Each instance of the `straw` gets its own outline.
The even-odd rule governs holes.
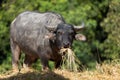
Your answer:
[[[77,58],[75,54],[72,50],[73,49],[67,48],[65,49],[61,49],[60,53],[64,56],[62,56],[62,61],[61,68],[64,69],[68,69],[66,70],[77,72],[79,70],[79,66],[80,62],[78,58]]]

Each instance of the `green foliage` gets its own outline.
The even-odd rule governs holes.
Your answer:
[[[120,45],[120,34],[119,36],[120,30],[120,21],[119,23],[120,19],[120,8],[119,10],[120,5],[120,1],[118,0],[115,0],[111,1],[111,2],[109,6],[109,11],[106,18],[104,20],[101,24],[104,29],[107,33],[108,34],[108,38],[106,39],[102,45],[103,50],[104,48],[104,52],[103,56],[105,56],[109,58],[116,59],[116,58],[120,58],[120,47],[119,49]]]
[[[11,55],[9,37],[9,32],[10,24],[15,17],[20,13],[24,11],[29,11],[27,10],[33,11],[37,11],[42,12],[51,11],[56,12],[62,15],[67,23],[73,24],[75,25],[79,25],[83,22],[84,22],[86,27],[85,30],[81,31],[81,33],[85,34],[87,38],[87,40],[86,42],[74,41],[73,48],[77,56],[84,65],[91,68],[95,65],[96,59],[99,60],[98,58],[100,57],[113,58],[111,59],[118,58],[119,58],[119,50],[120,52],[119,46],[120,44],[119,37],[120,39],[119,35],[120,29],[119,31],[120,22],[119,24],[120,8],[119,10],[120,5],[120,1],[118,0],[83,0],[85,1],[81,0],[34,0],[36,1],[30,0],[3,0],[1,5],[0,6],[0,56],[0,72],[3,71],[7,70],[11,68]],[[36,68],[40,67],[39,60],[37,63],[32,66]],[[54,64],[50,63],[51,66],[54,66],[52,65]],[[39,64],[39,66],[37,66],[38,64]],[[109,8],[109,12],[108,10]]]

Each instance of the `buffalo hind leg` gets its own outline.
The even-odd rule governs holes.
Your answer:
[[[25,54],[25,59],[23,65],[24,70],[29,70],[27,71],[32,70],[31,67],[32,63],[33,63],[38,59],[36,57]]]
[[[18,64],[20,56],[20,48],[11,38],[10,41],[12,54],[12,65],[13,71],[18,72],[19,72]]]

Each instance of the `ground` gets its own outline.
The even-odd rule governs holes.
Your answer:
[[[116,64],[115,63],[111,64],[103,64],[102,66],[98,65],[96,66],[96,70],[92,71],[85,70],[80,72],[72,72],[65,70],[55,70],[42,72],[40,71],[35,71],[35,70],[33,71],[21,72],[17,74],[12,75],[14,74],[10,73],[8,74],[4,73],[6,74],[0,74],[0,80],[120,80],[120,64]]]

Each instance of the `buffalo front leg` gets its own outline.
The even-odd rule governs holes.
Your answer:
[[[41,56],[40,59],[41,59],[42,67],[42,71],[48,71],[50,67],[49,66],[48,62],[48,58],[44,56]]]
[[[20,49],[18,45],[11,39],[10,40],[11,47],[12,55],[12,65],[13,71],[18,72],[19,72],[18,64],[20,56]]]
[[[55,61],[55,68],[60,68],[60,66],[62,63],[62,57],[60,57],[56,60]]]

